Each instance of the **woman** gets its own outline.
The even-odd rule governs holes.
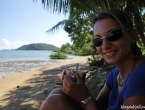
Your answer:
[[[71,76],[63,74],[63,89],[57,89],[53,90],[41,106],[41,110],[105,110],[109,107],[109,110],[120,110],[122,109],[127,110],[132,110],[137,109],[135,110],[145,109],[145,74],[144,70],[145,66],[145,58],[142,54],[136,43],[137,39],[137,33],[133,27],[132,23],[130,19],[123,11],[115,10],[106,10],[108,11],[101,12],[98,16],[94,18],[94,30],[93,28],[94,34],[93,43],[99,53],[104,59],[107,63],[116,65],[116,68],[112,70],[108,77],[104,86],[100,92],[96,100],[92,98],[90,93],[88,89],[83,81],[78,74],[72,71],[72,73],[78,81],[73,81]]]

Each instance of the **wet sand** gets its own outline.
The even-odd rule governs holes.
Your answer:
[[[23,60],[10,61],[0,62],[0,78],[4,78],[4,77],[19,73],[25,72],[26,71],[33,70],[37,68],[48,66],[54,64],[61,63],[59,62],[64,62],[70,60],[70,59],[59,60],[57,59],[51,59],[49,60],[27,60],[21,61]]]

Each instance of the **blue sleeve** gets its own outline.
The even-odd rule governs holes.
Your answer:
[[[112,70],[108,76],[106,80],[106,85],[111,91],[112,87],[113,89],[114,83],[116,81],[116,77],[118,69],[116,68]]]
[[[126,83],[127,85],[125,89],[126,89],[125,92],[123,99],[125,100],[125,99],[130,97],[139,95],[144,96],[145,96],[145,70],[144,72],[145,65],[143,65],[137,68],[137,69],[132,72],[128,78]]]

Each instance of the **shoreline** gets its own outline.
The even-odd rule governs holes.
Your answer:
[[[4,78],[8,76],[24,72],[32,70],[39,68],[43,68],[43,67],[52,65],[63,62],[71,60],[72,59],[58,59],[60,60],[56,59],[50,59],[48,60],[22,60],[10,61],[0,62],[0,78]],[[71,58],[74,59],[76,58]]]
[[[44,100],[50,92],[52,90],[57,87],[62,87],[60,86],[55,86],[54,83],[60,81],[61,81],[61,72],[65,69],[75,69],[75,64],[78,63],[80,64],[79,68],[85,70],[86,72],[89,68],[87,64],[87,58],[91,56],[84,56],[86,57],[82,57],[71,59],[68,60],[63,62],[50,65],[43,67],[38,68],[28,71],[8,76],[4,78],[0,78],[0,109],[2,110],[6,110],[9,108],[11,108],[11,110],[20,110],[24,109],[31,110],[38,110]]]

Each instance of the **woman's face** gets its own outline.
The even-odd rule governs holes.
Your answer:
[[[132,40],[128,31],[124,31],[121,38],[115,41],[111,42],[106,39],[106,38],[102,40],[103,44],[98,47],[96,47],[96,48],[100,55],[104,58],[107,63],[112,64],[118,64],[126,59],[129,54],[130,48],[133,41]],[[122,28],[118,22],[110,18],[105,18],[101,20],[99,20],[97,21],[94,26],[94,37],[105,37],[106,34],[110,31],[116,29],[122,29]]]

